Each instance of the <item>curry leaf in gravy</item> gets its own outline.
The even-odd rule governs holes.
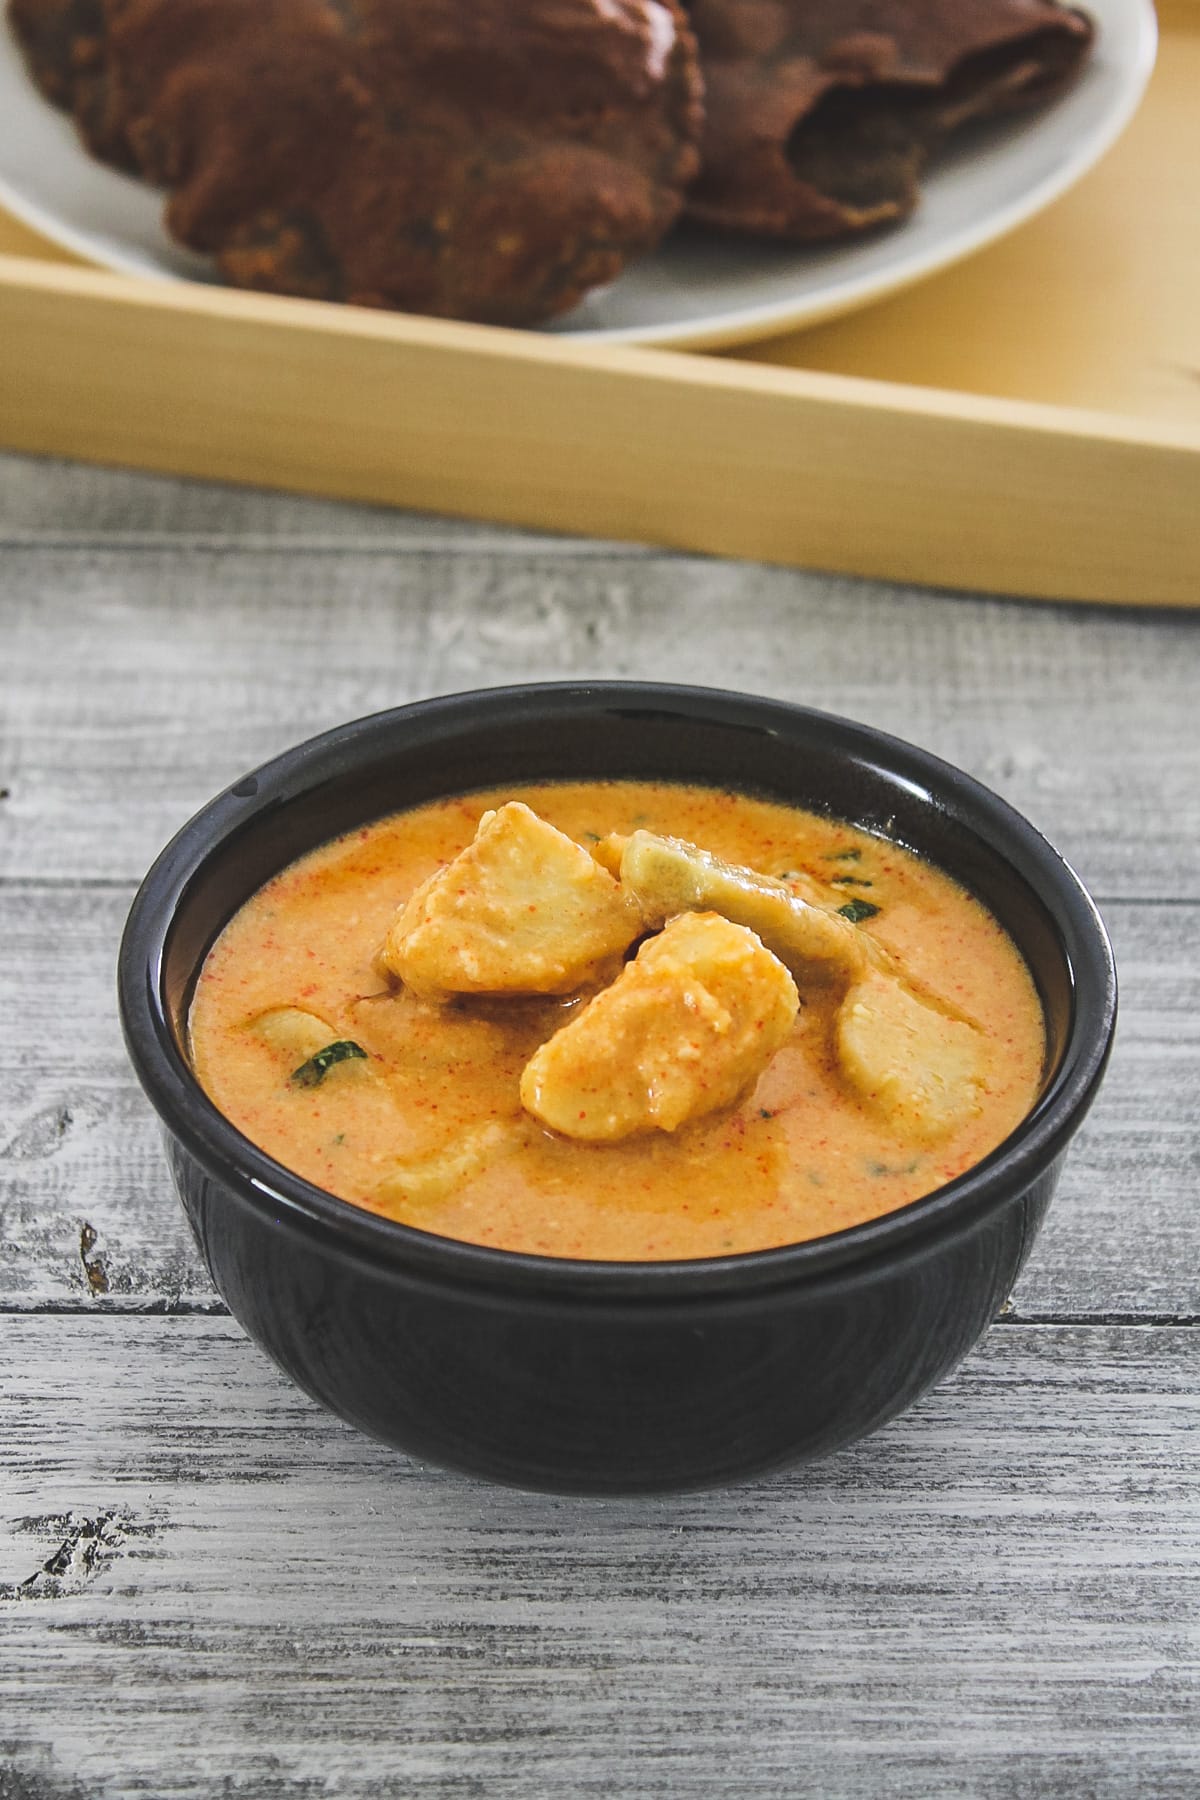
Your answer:
[[[297,1068],[290,1077],[292,1085],[305,1088],[317,1087],[333,1067],[342,1062],[355,1059],[366,1060],[367,1054],[358,1044],[350,1040],[337,1040],[324,1047]]]
[[[877,905],[857,897],[837,909],[838,913],[855,924],[861,923],[879,913],[880,909]]]

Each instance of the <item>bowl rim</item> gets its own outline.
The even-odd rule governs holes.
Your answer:
[[[722,1298],[800,1284],[894,1256],[925,1237],[957,1235],[1023,1193],[1056,1162],[1093,1101],[1111,1051],[1117,1008],[1117,978],[1111,943],[1097,907],[1070,865],[1022,814],[965,771],[890,733],[798,703],[721,689],[651,681],[597,680],[528,683],[459,691],[364,715],[294,745],[233,782],[193,814],[156,858],[137,891],[121,940],[117,969],[119,1015],[133,1069],[164,1126],[209,1176],[262,1216],[318,1242],[335,1257],[386,1268],[425,1285],[482,1288],[531,1300],[614,1303]],[[721,1257],[634,1262],[570,1259],[499,1249],[442,1236],[372,1213],[311,1183],[255,1146],[208,1099],[175,1039],[164,984],[166,950],[177,910],[200,871],[263,813],[299,801],[354,766],[367,767],[398,732],[414,741],[571,713],[584,704],[627,716],[650,713],[685,724],[724,724],[785,736],[809,729],[837,739],[857,763],[909,786],[936,811],[951,815],[1003,858],[1042,904],[1054,923],[1072,992],[1071,1018],[1058,1068],[1037,1103],[1001,1145],[954,1180],[892,1212],[816,1239]]]

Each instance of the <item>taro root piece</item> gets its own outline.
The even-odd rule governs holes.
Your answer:
[[[611,1142],[657,1130],[672,1132],[690,1120],[729,1105],[756,1080],[790,1031],[800,1002],[787,969],[751,931],[714,913],[683,913],[645,943],[617,979],[535,1052],[522,1075],[521,1103],[537,1120],[565,1136],[590,1142]]]
[[[629,258],[652,247],[676,218],[697,166],[702,94],[694,44],[678,0],[537,0],[518,8],[503,0],[207,0],[106,0],[111,53],[131,111],[130,135],[148,177],[170,190],[166,226],[183,244],[214,257],[225,278],[240,286],[498,323],[524,324],[550,318],[617,276]]]
[[[518,801],[484,813],[473,841],[414,891],[389,929],[379,960],[417,995],[434,1000],[454,994],[558,994],[570,992],[627,949],[645,926],[637,901],[577,843]]]
[[[842,1069],[861,1096],[903,1136],[918,1142],[931,1142],[947,1136],[979,1113],[986,1080],[986,1039],[971,1025],[933,1009],[895,979],[873,970],[849,990],[839,1010],[836,1027],[837,1056]]]
[[[265,1012],[246,1022],[248,1030],[262,1041],[290,1070],[290,1082],[296,1088],[310,1088],[322,1085],[328,1075],[335,1070],[357,1075],[363,1072],[370,1059],[359,1043],[342,1036],[320,1016],[302,1008],[283,1006]]]
[[[834,238],[907,218],[917,204],[919,177],[929,157],[952,133],[966,125],[1038,105],[1060,94],[1076,76],[1093,43],[1094,26],[1084,14],[1046,0],[693,0],[688,10],[699,45],[707,94],[702,174],[689,195],[688,214],[699,223],[732,231],[799,240]]]
[[[451,1143],[386,1163],[374,1197],[380,1205],[418,1207],[443,1200],[506,1156],[515,1154],[525,1143],[528,1120],[491,1120],[459,1133]]]
[[[137,163],[127,133],[127,113],[120,84],[113,71],[102,0],[8,0],[8,15],[35,84],[49,101],[73,115],[86,146],[99,159],[123,169],[134,169]]]
[[[876,951],[872,941],[830,906],[818,904],[819,884],[805,876],[788,883],[726,861],[688,842],[638,829],[624,840],[619,863],[620,880],[640,905],[649,922],[658,924],[685,911],[712,911],[756,933],[797,979],[848,981],[860,974]],[[814,898],[805,898],[796,890],[801,883]]]

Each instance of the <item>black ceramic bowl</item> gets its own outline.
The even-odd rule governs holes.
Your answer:
[[[354,722],[288,752],[223,793],[188,823],[151,869],[130,913],[119,960],[120,1006],[136,1074],[163,1120],[175,1182],[216,1286],[241,1324],[305,1390],[349,1421],[419,1457],[527,1488],[598,1493],[679,1489],[727,1482],[830,1451],[879,1427],[948,1373],[973,1346],[1010,1292],[1049,1202],[1067,1146],[1096,1093],[1109,1053],[1117,1001],[1112,950],[1091,899],[1055,850],[1001,800],[949,765],[879,732],[798,707],[748,696],[650,684],[601,683],[498,689],[434,700]],[[185,1020],[195,979],[212,941],[243,902],[284,864],[341,832],[404,806],[480,786],[591,776],[645,776],[734,787],[829,812],[904,843],[946,869],[990,906],[1023,951],[1043,995],[1049,1046],[1045,1087],[1033,1111],[1000,1148],[960,1179],[893,1214],[816,1241],[728,1258],[645,1264],[586,1263],[503,1252],[434,1236],[373,1215],[308,1184],[247,1142],[200,1091],[185,1054]]]

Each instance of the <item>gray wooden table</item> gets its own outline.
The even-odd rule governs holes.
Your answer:
[[[7,1800],[203,1797],[656,1795],[1193,1796],[1200,1792],[1198,1414],[1200,1359],[1200,618],[970,599],[6,458],[0,460],[0,1434],[0,1796]],[[1058,843],[1098,897],[1117,945],[1124,1004],[1112,1070],[1011,1307],[957,1375],[900,1421],[824,1464],[708,1496],[599,1503],[502,1492],[415,1464],[351,1432],[292,1389],[234,1327],[206,1281],[170,1190],[155,1128],[124,1059],[112,1003],[115,944],[136,883],[157,849],[199,803],[261,758],[338,721],[421,695],[530,677],[653,676],[753,689],[842,711],[917,740],[997,787]]]

